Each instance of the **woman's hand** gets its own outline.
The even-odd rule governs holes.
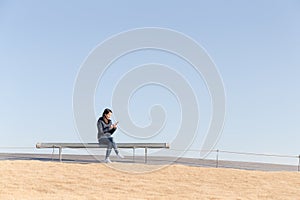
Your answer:
[[[110,128],[112,129],[116,129],[119,122],[114,123],[116,124],[112,124]]]

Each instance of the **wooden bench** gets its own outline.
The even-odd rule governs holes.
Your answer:
[[[54,148],[52,149],[58,148],[59,150],[59,160],[62,161],[62,149],[65,148],[107,148],[107,145],[101,145],[98,143],[37,143],[35,147],[40,149],[43,148]],[[147,152],[148,148],[169,148],[169,144],[167,143],[117,143],[118,148],[126,148],[133,149],[133,161],[135,161],[135,149],[140,148],[144,148],[145,150],[145,163],[147,163]]]

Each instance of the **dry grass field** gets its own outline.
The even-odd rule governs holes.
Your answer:
[[[133,173],[123,172],[113,168],[136,171],[148,168],[151,170],[151,165],[123,163],[112,163],[108,165],[100,163],[83,164],[77,163],[67,163],[32,161],[6,161],[0,161],[0,199],[91,199],[208,199],[212,200],[221,199],[273,199],[300,199],[300,173],[296,172],[268,172],[231,169],[194,167],[181,165],[170,165],[154,171],[146,173]]]

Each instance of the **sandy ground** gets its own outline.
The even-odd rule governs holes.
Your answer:
[[[212,199],[275,199],[300,199],[300,173],[296,172],[271,172],[251,171],[231,169],[223,169],[195,167],[179,165],[172,165],[152,172],[144,173],[127,173],[113,169],[111,167],[136,170],[144,168],[151,168],[151,165],[120,163],[112,163],[110,168],[104,164],[84,164],[31,161],[0,161],[0,199]]]

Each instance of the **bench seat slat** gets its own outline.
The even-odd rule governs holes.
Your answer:
[[[99,145],[99,143],[37,143],[36,146],[36,148],[105,148],[108,146],[106,145]],[[169,148],[169,144],[167,143],[117,143],[118,148]]]

